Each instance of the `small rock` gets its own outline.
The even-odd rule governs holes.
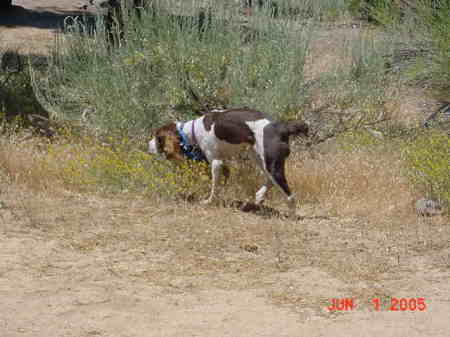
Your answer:
[[[251,243],[241,244],[241,248],[248,252],[253,253],[257,253],[258,249],[258,246],[255,244]]]
[[[383,140],[384,138],[384,136],[382,132],[369,128],[367,128],[367,130],[373,137]]]
[[[415,204],[415,208],[417,213],[422,216],[429,216],[438,215],[442,213],[442,208],[441,204],[437,201],[429,199],[424,198],[418,199]]]

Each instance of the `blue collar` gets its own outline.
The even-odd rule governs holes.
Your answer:
[[[189,159],[196,161],[207,161],[207,160],[200,148],[196,145],[191,144],[188,137],[184,131],[183,130],[184,123],[181,123],[177,125],[177,129],[180,139],[180,145],[184,155]]]

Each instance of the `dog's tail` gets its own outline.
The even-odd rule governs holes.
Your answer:
[[[282,136],[287,137],[294,135],[301,135],[308,136],[309,128],[307,124],[303,122],[299,121],[291,121],[287,122],[282,122],[278,123],[278,127],[280,132]]]

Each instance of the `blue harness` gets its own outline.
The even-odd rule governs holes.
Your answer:
[[[196,161],[207,161],[207,160],[205,156],[201,150],[197,145],[194,145],[189,142],[189,139],[186,134],[183,130],[183,123],[177,125],[177,130],[179,135],[180,141],[180,145],[184,155],[189,159]]]

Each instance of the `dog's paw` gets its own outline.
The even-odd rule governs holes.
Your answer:
[[[207,198],[209,199],[202,200],[201,203],[202,204],[206,205],[211,204],[213,200],[212,198]]]

